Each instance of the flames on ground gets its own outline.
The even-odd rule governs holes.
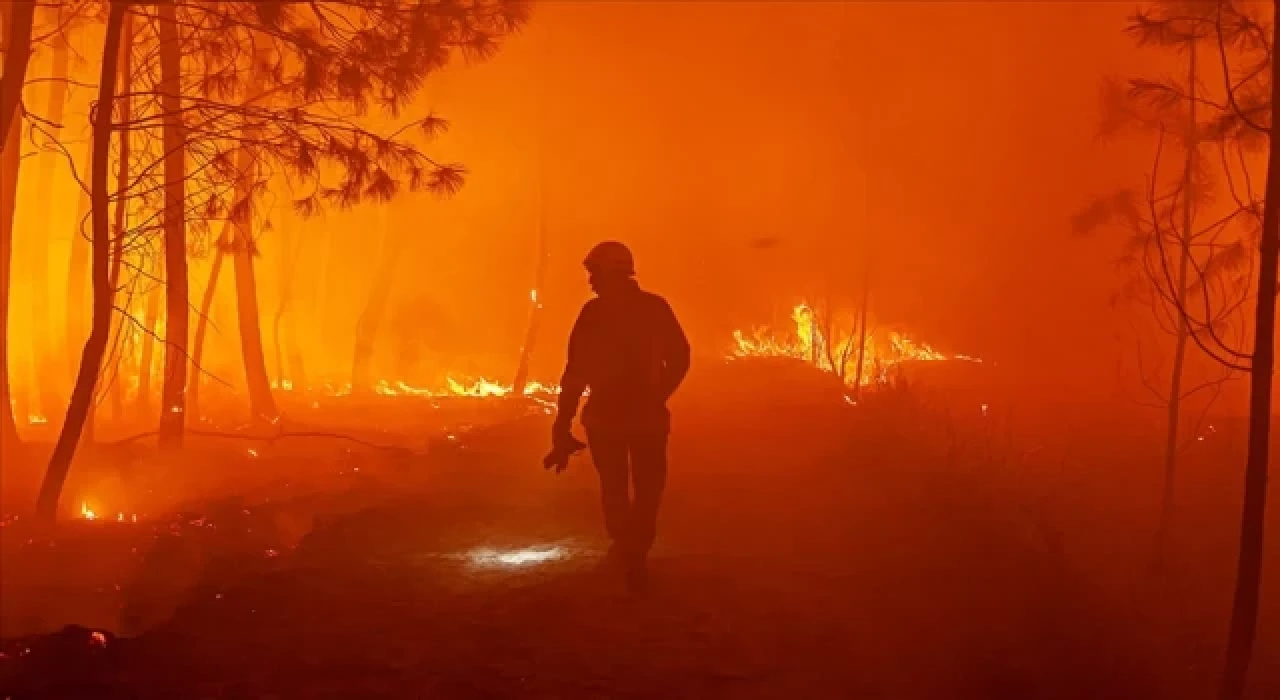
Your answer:
[[[759,357],[787,357],[807,362],[823,371],[835,374],[849,387],[866,386],[890,381],[896,369],[905,362],[955,360],[982,363],[980,358],[963,355],[947,355],[924,343],[918,342],[899,332],[878,330],[868,321],[851,314],[842,315],[817,311],[811,304],[802,302],[794,307],[791,314],[792,328],[781,330],[759,325],[748,332],[738,330],[733,333],[734,342],[727,359]],[[861,323],[866,323],[867,331],[863,332]]]
[[[791,310],[791,327],[780,329],[759,325],[749,332],[735,331],[727,360],[732,361],[747,358],[788,358],[801,361],[822,371],[837,375],[847,387],[868,386],[889,382],[903,363],[919,361],[934,362],[951,360],[977,362],[983,360],[965,355],[945,354],[900,332],[877,329],[870,325],[867,333],[863,334],[854,316],[831,318],[807,303],[800,303]],[[463,379],[448,375],[438,386],[418,386],[400,379],[379,379],[372,385],[370,396],[428,399],[431,408],[438,408],[437,399],[491,400],[516,397],[517,393],[512,385],[481,377]],[[271,381],[273,390],[309,397],[312,407],[319,408],[320,402],[353,396],[352,384],[327,382],[302,387],[285,378]],[[541,412],[552,413],[560,387],[552,383],[529,381],[519,395],[538,406]],[[87,504],[83,504],[78,515],[83,519],[112,521],[110,517],[101,517]],[[120,514],[113,520],[117,522],[137,522],[137,516]],[[260,452],[255,448],[247,448],[249,458],[259,458]],[[451,430],[447,435],[449,440],[457,440]]]

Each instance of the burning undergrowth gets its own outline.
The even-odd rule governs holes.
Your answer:
[[[898,331],[878,328],[865,314],[839,313],[802,302],[793,308],[790,316],[791,326],[782,328],[758,326],[746,332],[739,330],[733,333],[733,345],[728,355],[730,359],[769,357],[785,357],[805,362],[836,377],[843,384],[856,391],[863,387],[890,384],[895,380],[901,367],[909,363],[951,361],[981,363],[982,359],[962,354],[945,354]]]

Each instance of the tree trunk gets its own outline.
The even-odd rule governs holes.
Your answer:
[[[19,138],[21,123],[15,120],[10,127],[0,159],[0,455],[20,446],[20,438],[17,432],[10,387],[8,351],[8,326],[13,229],[17,183],[20,165]]]
[[[386,225],[385,215],[382,222],[384,231],[382,253],[373,287],[357,325],[352,377],[352,393],[367,392],[373,389],[370,370],[374,346],[390,294],[396,268],[403,248],[404,236]]]
[[[186,138],[182,122],[180,86],[180,41],[174,4],[162,3],[157,6],[161,79],[161,104],[164,115],[162,135],[164,154],[164,210],[163,214],[166,304],[166,323],[164,369],[158,443],[161,448],[175,448],[182,446],[185,421],[186,370],[188,347],[188,270],[185,234],[185,160]]]
[[[152,412],[152,390],[151,383],[157,322],[159,317],[161,288],[157,286],[147,292],[145,312],[141,337],[141,348],[138,372],[138,391],[135,400],[139,417],[144,421]]]
[[[535,271],[534,287],[531,293],[531,303],[529,321],[525,338],[521,350],[513,385],[513,395],[522,396],[528,380],[529,365],[540,327],[543,305],[539,295],[545,284],[545,277],[548,258],[548,247],[544,195],[539,202],[539,217],[537,235],[537,261]]]
[[[1269,140],[1268,167],[1258,265],[1254,344],[1250,372],[1250,412],[1238,565],[1220,700],[1239,700],[1243,697],[1256,634],[1262,571],[1268,470],[1269,436],[1273,382],[1277,280],[1277,268],[1280,263],[1280,141],[1273,133]],[[1271,105],[1280,105],[1280,51],[1272,50]],[[1280,24],[1280,3],[1273,3],[1272,47]]]
[[[231,245],[235,278],[237,313],[242,353],[250,402],[250,410],[254,420],[274,422],[278,415],[265,365],[254,262],[256,247],[252,234],[253,217],[247,201],[251,196],[253,182],[254,162],[248,146],[241,146],[237,170],[241,173],[241,179],[236,186],[236,206],[244,206],[247,212],[242,219],[232,222],[233,241]]]
[[[109,286],[113,311],[123,264],[125,235],[127,228],[127,198],[119,197],[114,207],[113,236],[110,255]],[[118,75],[118,92],[127,94],[131,85],[131,52],[133,41],[133,22],[127,15],[123,22]],[[129,184],[130,131],[122,128],[119,132],[119,165],[117,169],[117,193],[127,192]],[[119,373],[121,362],[117,354],[116,369],[109,389],[114,418],[122,419],[123,405],[122,379]],[[82,443],[89,444],[95,439],[98,407],[103,398],[95,393],[95,400],[91,402]],[[128,321],[122,317],[115,324],[114,336],[109,338],[109,347],[118,348],[115,352],[122,353],[124,330]],[[131,98],[123,97],[117,103],[121,124],[131,121]],[[88,192],[82,190],[82,206],[85,212],[78,214],[77,222],[83,220],[90,211]],[[71,278],[84,278],[76,273],[77,269],[82,269],[87,261],[81,261],[77,268],[73,251]],[[76,241],[89,242],[81,235],[78,223],[72,242],[74,252]],[[84,328],[77,325],[76,335],[68,334],[68,339],[77,338]],[[89,167],[92,163],[92,138],[91,140]],[[77,293],[83,294],[82,282]],[[72,305],[79,307],[79,301],[73,301]],[[84,323],[81,317],[77,324]]]
[[[93,202],[92,278],[94,299],[91,331],[85,345],[80,369],[72,393],[66,416],[47,469],[37,500],[37,514],[51,524],[56,516],[58,501],[80,438],[94,393],[108,339],[112,314],[112,292],[109,282],[110,242],[107,181],[110,137],[113,129],[112,111],[123,21],[128,3],[121,0],[113,0],[110,5],[105,32],[102,65],[96,107],[93,114],[94,149],[90,177]]]
[[[1197,143],[1196,124],[1196,48],[1194,40],[1189,47],[1189,112],[1185,144],[1186,156],[1183,184],[1184,199],[1182,232],[1179,238],[1179,257],[1175,296],[1178,308],[1170,382],[1170,392],[1167,398],[1166,437],[1162,496],[1159,525],[1157,531],[1157,562],[1162,566],[1167,552],[1169,532],[1172,525],[1175,494],[1183,376],[1189,333],[1189,328],[1186,316],[1187,289],[1191,252],[1192,225],[1194,220],[1193,179]]]
[[[14,416],[9,375],[8,342],[8,320],[11,285],[12,247],[17,184],[20,167],[20,143],[21,121],[18,110],[29,57],[35,6],[34,0],[19,0],[3,4],[4,57],[3,74],[0,78],[0,156],[0,451],[15,451],[20,445]]]
[[[202,375],[202,358],[209,318],[224,257],[225,251],[229,244],[228,238],[231,224],[227,222],[215,245],[215,255],[211,266],[209,278],[203,295],[199,314],[197,318],[192,350],[192,363],[188,402],[188,409],[197,421],[201,418],[199,400]]]
[[[11,0],[4,4],[4,29],[6,37],[3,75],[0,79],[0,133],[7,134],[13,123],[19,121],[18,109],[21,101],[22,90],[30,55],[35,6],[34,0]]]

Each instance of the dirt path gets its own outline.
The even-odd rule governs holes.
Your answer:
[[[1116,598],[1079,579],[1056,551],[997,504],[955,491],[963,483],[931,485],[890,458],[872,465],[841,455],[839,446],[801,447],[779,434],[732,441],[719,434],[680,438],[673,446],[673,473],[652,568],[655,590],[642,600],[625,595],[620,579],[596,570],[603,549],[593,473],[585,460],[559,478],[534,468],[541,435],[507,441],[503,450],[460,456],[410,485],[380,486],[355,513],[316,515],[296,548],[247,573],[235,559],[207,562],[181,608],[142,635],[98,643],[86,631],[68,633],[68,649],[31,651],[48,663],[9,664],[8,681],[27,684],[14,698],[760,698],[1062,698],[1191,697],[1207,691],[1212,665],[1199,670],[1169,667],[1171,656]],[[555,551],[547,561],[517,565],[492,564],[482,554]]]

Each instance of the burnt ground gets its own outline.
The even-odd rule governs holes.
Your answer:
[[[1077,449],[1078,475],[1039,448],[1004,454],[978,439],[941,444],[900,417],[891,426],[842,405],[802,411],[777,405],[749,410],[690,406],[677,415],[672,471],[649,595],[629,597],[617,577],[596,569],[603,546],[590,460],[577,458],[568,473],[554,477],[538,467],[547,425],[542,415],[510,420],[469,434],[453,448],[407,454],[316,445],[314,457],[282,442],[266,449],[251,467],[292,476],[131,522],[70,522],[50,539],[11,521],[4,531],[4,658],[0,660],[0,698],[1101,698],[1205,698],[1214,686],[1229,595],[1234,499],[1230,486],[1192,486],[1200,501],[1186,509],[1180,552],[1156,572],[1149,563],[1148,511],[1131,505],[1142,479],[1117,477],[1120,450],[1107,446]],[[1280,698],[1280,616],[1273,593],[1264,612],[1251,698]],[[516,566],[478,566],[469,556],[479,547],[505,551],[561,546],[561,559]],[[307,469],[334,475],[321,486],[305,487]]]

